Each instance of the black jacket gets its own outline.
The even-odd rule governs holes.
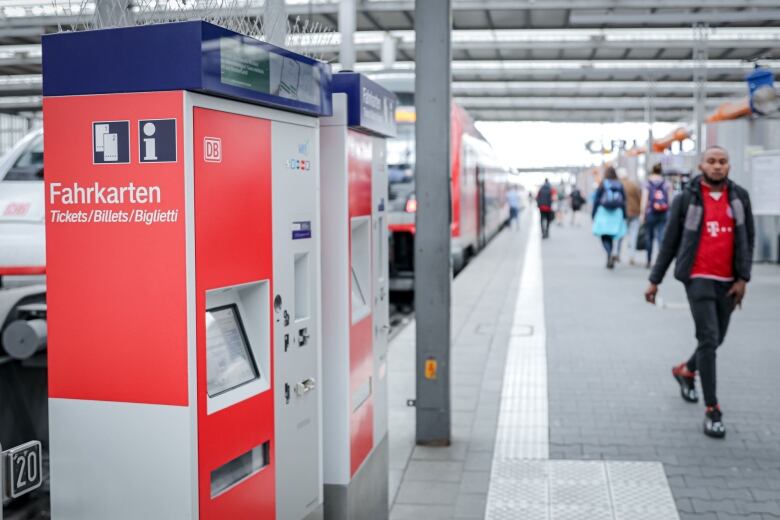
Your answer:
[[[699,244],[704,211],[701,188],[701,176],[697,176],[689,182],[684,191],[675,197],[671,206],[670,215],[660,252],[649,278],[651,283],[660,284],[673,259],[676,257],[675,278],[685,283],[689,281]],[[755,236],[753,216],[748,191],[726,178],[729,202],[735,219],[734,252],[734,273],[736,279],[750,281]]]

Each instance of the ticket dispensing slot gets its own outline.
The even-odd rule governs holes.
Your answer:
[[[358,322],[371,312],[370,283],[371,270],[370,265],[371,252],[370,247],[370,217],[356,217],[351,220],[351,271],[352,313],[352,323]]]
[[[252,449],[230,461],[211,472],[211,498],[214,498],[263,468],[267,466],[270,462],[270,442],[268,441]]]
[[[208,414],[224,409],[270,388],[270,328],[269,289],[267,280],[206,291],[206,331]]]

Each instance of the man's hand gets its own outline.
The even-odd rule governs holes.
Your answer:
[[[727,294],[733,298],[735,305],[741,308],[741,304],[746,292],[746,282],[743,280],[736,280],[733,284]]]
[[[658,290],[658,285],[651,282],[645,292],[645,299],[648,303],[655,304],[656,302],[656,297]]]

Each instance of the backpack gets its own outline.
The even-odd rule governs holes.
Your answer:
[[[551,186],[547,185],[543,185],[539,190],[536,198],[538,204],[540,208],[543,207],[548,208],[552,206],[553,199]]]
[[[571,203],[573,209],[578,210],[584,205],[585,201],[579,189],[575,188],[571,194]]]
[[[650,213],[659,214],[666,213],[669,209],[669,201],[667,192],[665,189],[664,182],[662,181],[658,183],[650,182],[648,184],[648,195],[649,201],[648,205]]]
[[[625,198],[621,184],[614,184],[611,182],[605,180],[603,186],[602,194],[599,200],[599,205],[609,210],[621,208],[625,205]]]

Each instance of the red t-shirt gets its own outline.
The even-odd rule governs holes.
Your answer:
[[[699,245],[690,278],[706,278],[723,281],[732,281],[734,277],[733,261],[734,253],[734,233],[735,223],[726,188],[721,191],[719,198],[714,198],[712,190],[702,182],[701,187],[704,212]]]

